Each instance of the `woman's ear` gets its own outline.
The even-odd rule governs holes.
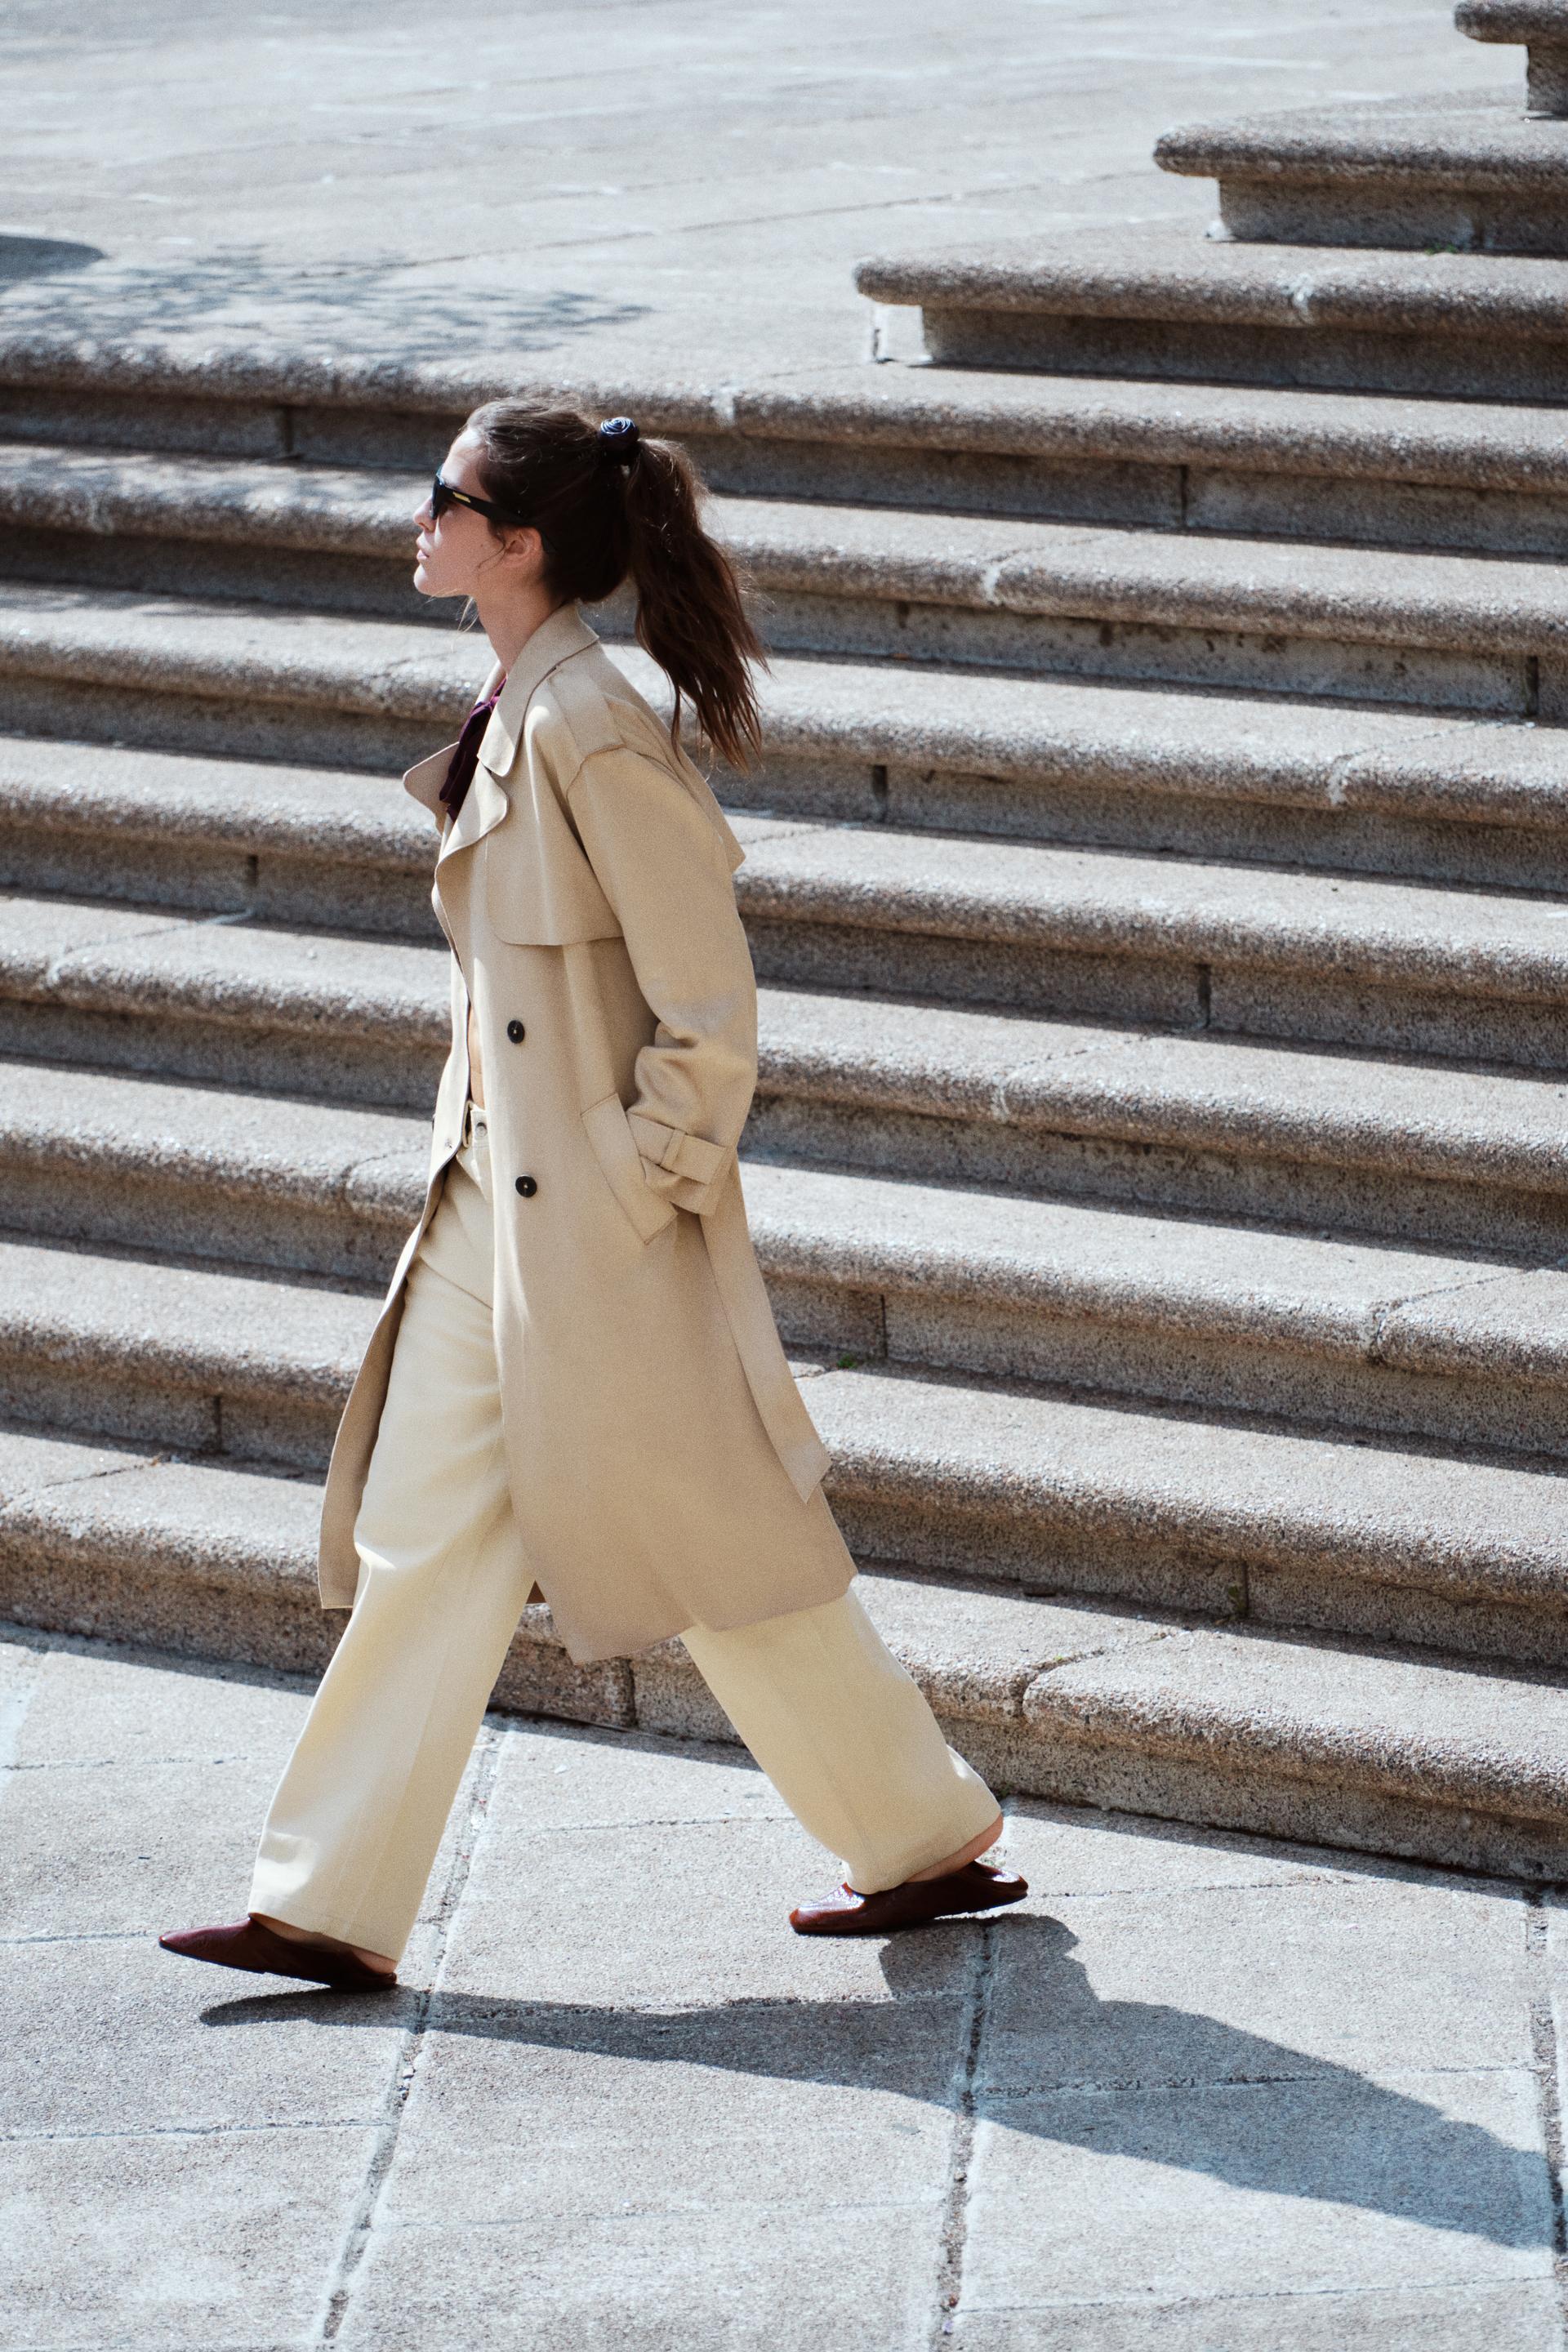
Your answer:
[[[543,542],[538,530],[531,526],[508,527],[501,558],[517,577],[531,582],[542,578],[546,562]]]

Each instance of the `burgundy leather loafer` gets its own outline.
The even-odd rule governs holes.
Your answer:
[[[1026,1879],[979,1861],[937,1877],[908,1881],[884,1891],[863,1895],[846,1883],[820,1902],[792,1909],[789,1921],[797,1933],[821,1935],[878,1935],[956,1915],[982,1912],[1018,1901],[1029,1892]]]
[[[194,1958],[250,1972],[271,1973],[321,1984],[347,1992],[384,1991],[397,1985],[395,1972],[373,1969],[349,1953],[285,1938],[259,1922],[248,1917],[230,1925],[167,1932],[158,1938],[161,1948]]]

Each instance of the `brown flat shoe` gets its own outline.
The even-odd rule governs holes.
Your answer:
[[[977,1861],[939,1877],[908,1881],[884,1891],[863,1895],[846,1883],[820,1902],[791,1910],[789,1922],[797,1933],[821,1935],[874,1935],[931,1922],[945,1916],[984,1911],[1016,1902],[1029,1892],[1025,1878]]]
[[[397,1985],[395,1972],[373,1969],[350,1954],[286,1938],[249,1917],[231,1925],[167,1932],[158,1938],[161,1948],[194,1958],[250,1972],[271,1973],[322,1984],[345,1992],[384,1991]]]

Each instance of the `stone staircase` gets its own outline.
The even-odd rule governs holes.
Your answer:
[[[1568,1876],[1568,624],[1554,562],[1568,543],[1568,128],[1521,105],[1347,110],[1169,136],[1162,163],[1218,176],[1230,243],[1165,230],[862,271],[874,299],[920,303],[935,366],[823,369],[754,386],[554,385],[685,438],[713,485],[712,519],[755,581],[773,660],[763,770],[718,781],[749,854],[737,879],[762,985],[762,1080],[745,1145],[747,1197],[771,1291],[835,1465],[829,1487],[876,1612],[964,1748],[1004,1787],[1504,1872]],[[430,1101],[446,1035],[445,955],[427,902],[432,835],[395,773],[453,729],[486,652],[411,593],[409,515],[452,430],[495,385],[480,371],[73,345],[35,334],[0,346],[0,1606],[21,1621],[310,1669],[342,1622],[318,1612],[312,1569],[321,1468],[387,1270],[421,1197]],[[594,1722],[722,1733],[679,1648],[578,1670],[537,1608],[519,1630],[499,1703]],[[1554,10],[1467,0],[1465,30],[1536,43],[1532,104],[1550,100]]]

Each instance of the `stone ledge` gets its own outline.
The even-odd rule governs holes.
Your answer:
[[[1414,1050],[1537,1067],[1560,1066],[1565,1051],[1553,1016],[1568,998],[1568,941],[1550,904],[1523,896],[1437,889],[1389,877],[1294,874],[1250,865],[736,816],[747,854],[736,887],[763,981],[1006,1006],[1013,1010]],[[295,929],[235,910],[217,914],[13,895],[0,965],[0,1001],[120,1014],[166,1014],[251,1031],[437,1045],[443,1038],[444,966],[425,913],[428,888],[410,877],[405,929],[428,946]]]
[[[752,1228],[786,1339],[876,1360],[1070,1385],[1074,1388],[1534,1453],[1568,1453],[1568,1278],[1559,1272],[1193,1218],[1168,1219],[1089,1202],[1053,1202],[747,1160],[743,1168]],[[242,1263],[358,1283],[384,1283],[423,1197],[428,1139],[424,1120],[42,1066],[0,1065],[0,1160],[14,1230],[94,1245],[190,1254],[217,1270]]]
[[[1517,45],[1534,43],[1568,45],[1568,22],[1561,0],[1459,0],[1453,16],[1457,30],[1478,41]]]
[[[1435,1088],[1429,1063],[1215,1034],[1146,1031],[894,998],[763,986],[760,1093],[1016,1129],[1050,1128],[1196,1144],[1206,1150],[1265,1151],[1402,1173],[1560,1191],[1563,1086],[1552,1077],[1452,1066]],[[131,1016],[147,1026],[122,1031],[121,1067],[132,1046],[144,1057],[131,1066],[184,1076],[180,1031],[287,1039],[296,1057],[293,1092],[305,1091],[315,1041],[391,1055],[438,1052],[449,1026],[444,950],[132,908],[10,897],[0,1003],[61,1013]]]
[[[1110,319],[1276,328],[1306,334],[1331,329],[1389,335],[1485,336],[1557,342],[1568,340],[1568,261],[1546,257],[1342,249],[1310,245],[1224,243],[1184,225],[1080,232],[1043,252],[1037,239],[998,242],[971,252],[867,257],[856,268],[857,287],[872,300],[938,310],[1016,310]]]
[[[1526,559],[1101,527],[1016,518],[901,513],[896,509],[715,497],[708,505],[711,526],[763,593],[957,606],[967,611],[1239,631],[1489,653],[1568,652],[1568,632],[1549,566]],[[414,485],[355,471],[286,468],[218,458],[170,460],[152,454],[0,448],[0,516],[20,528],[231,543],[241,564],[265,549],[406,563]],[[425,654],[423,671],[451,658],[444,646]],[[402,667],[388,686],[405,688]],[[1021,647],[1008,666],[1028,664]]]
[[[1560,1875],[1568,1844],[1568,1789],[1563,1776],[1562,1694],[1539,1682],[1404,1654],[1238,1633],[1205,1632],[1066,1602],[1009,1601],[879,1572],[861,1580],[866,1604],[931,1697],[952,1738],[1005,1791],[1072,1796],[1126,1809],[1200,1822],[1243,1812],[1273,1833],[1412,1855],[1481,1871]],[[18,1433],[0,1441],[7,1501],[0,1507],[0,1602],[18,1622],[313,1672],[333,1637],[314,1604],[312,1490],[295,1482],[85,1449],[75,1476],[61,1440]],[[574,1669],[536,1608],[515,1641],[496,1696],[500,1706],[577,1720],[725,1736],[698,1676],[674,1643],[626,1664]]]
[[[911,799],[920,776],[987,777],[1049,791],[1062,785],[1525,828],[1558,826],[1568,817],[1568,774],[1560,731],[1509,720],[1330,701],[1299,702],[1108,681],[939,671],[780,656],[761,685],[771,770],[745,784],[720,774],[720,793],[766,802],[770,773],[787,794],[793,766],[826,761],[889,771],[889,790]],[[24,827],[195,843],[327,860],[342,854],[411,875],[428,871],[435,835],[390,776],[155,751],[10,735],[0,738],[0,815]],[[176,630],[137,597],[93,600],[78,639],[74,607],[26,623],[0,597],[0,673],[71,679],[98,661],[113,673],[134,671],[145,690],[222,697],[235,617],[232,606],[194,606]],[[348,696],[389,625],[325,616],[316,624],[316,665],[299,690]],[[616,646],[614,657],[645,693],[657,683],[640,649]],[[427,716],[431,734],[447,723],[468,682],[458,676]],[[1026,809],[1004,829],[1027,836]]]
[[[1258,1580],[1263,1613],[1286,1616],[1293,1590],[1309,1622],[1358,1624],[1367,1607],[1413,1638],[1532,1657],[1568,1656],[1568,1543],[1562,1480],[1549,1474],[1247,1420],[1198,1419],[1192,1408],[1090,1401],[954,1374],[875,1368],[817,1371],[807,1385],[811,1412],[835,1459],[828,1491],[861,1558],[904,1558],[943,1574],[1244,1614],[1248,1578]],[[5,1411],[132,1444],[153,1442],[235,1463],[321,1469],[377,1307],[375,1299],[315,1285],[9,1240],[0,1244],[5,1282],[0,1381]]]
[[[1328,107],[1285,110],[1233,121],[1184,125],[1163,133],[1154,147],[1154,162],[1165,171],[1186,176],[1319,184],[1392,182],[1405,187],[1494,191],[1559,202],[1568,194],[1568,158],[1559,131],[1521,113],[1513,94],[1458,91]]]

